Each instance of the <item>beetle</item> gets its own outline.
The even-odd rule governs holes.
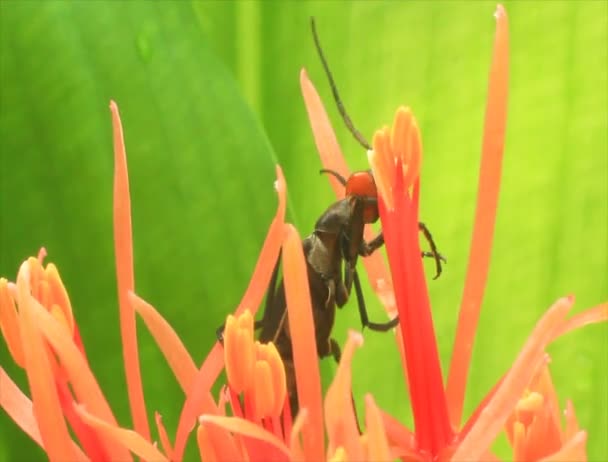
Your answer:
[[[331,336],[335,318],[336,309],[344,306],[349,298],[354,285],[362,328],[383,332],[396,327],[399,321],[398,316],[384,323],[371,322],[368,316],[356,267],[359,256],[369,256],[385,243],[382,231],[370,241],[365,241],[363,234],[365,225],[375,223],[379,217],[377,191],[373,176],[370,170],[355,172],[346,179],[337,172],[329,169],[323,169],[319,172],[332,175],[345,187],[345,197],[331,204],[316,221],[313,232],[302,241],[303,251],[305,256],[315,331],[317,352],[320,359],[331,355],[339,363],[341,355],[339,345]],[[279,281],[279,258],[273,271],[267,293],[263,317],[254,324],[255,329],[261,329],[258,338],[261,343],[273,342],[282,358],[285,368],[292,416],[297,413],[298,405],[292,347],[283,280]],[[364,137],[356,130],[343,105],[320,45],[315,26],[314,18],[311,18],[312,32],[316,47],[330,84],[337,106],[348,129],[364,148],[371,149]],[[419,223],[419,228],[429,243],[431,250],[420,253],[422,257],[434,257],[436,264],[436,279],[441,273],[441,262],[446,259],[438,252],[429,230],[423,223]],[[222,340],[223,326],[217,330],[218,340]]]

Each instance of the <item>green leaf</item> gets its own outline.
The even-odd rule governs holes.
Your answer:
[[[191,5],[181,2],[167,4],[130,2],[118,3],[2,3],[2,106],[0,132],[2,160],[1,203],[2,208],[0,274],[13,280],[21,261],[46,246],[49,260],[57,263],[70,296],[93,369],[120,422],[131,427],[126,396],[118,320],[112,228],[113,153],[109,99],[119,103],[125,134],[131,185],[137,293],[157,307],[182,338],[198,364],[214,344],[216,329],[238,302],[247,285],[268,226],[276,208],[274,155],[264,134],[229,73],[213,52]],[[140,351],[145,392],[149,415],[160,411],[172,437],[184,397],[144,325],[139,324]],[[32,444],[2,415],[2,441],[9,460],[40,459]],[[13,367],[3,346],[1,364],[25,386],[24,375]]]

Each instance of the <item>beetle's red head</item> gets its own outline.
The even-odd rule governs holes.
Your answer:
[[[353,172],[345,183],[345,195],[348,197],[353,196],[361,198],[365,201],[364,206],[363,218],[365,223],[372,223],[376,222],[379,216],[377,200],[377,188],[372,174],[370,170]]]

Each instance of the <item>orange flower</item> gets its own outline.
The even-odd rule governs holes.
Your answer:
[[[115,152],[114,231],[121,331],[128,397],[134,430],[119,426],[89,366],[69,299],[55,266],[43,266],[44,251],[22,264],[15,283],[0,278],[0,327],[13,359],[26,371],[31,397],[25,395],[0,366],[0,405],[52,460],[132,460],[132,453],[144,460],[182,460],[186,443],[194,426],[202,460],[388,460],[399,457],[405,460],[477,460],[490,455],[489,448],[501,427],[506,426],[517,458],[576,458],[584,456],[585,433],[578,429],[572,406],[568,405],[566,429],[560,432],[555,413],[557,400],[544,368],[546,345],[559,336],[581,326],[608,318],[608,303],[565,320],[574,298],[559,299],[538,323],[516,361],[464,425],[460,424],[471,347],[486,279],[497,196],[506,109],[506,16],[499,6],[495,59],[491,76],[478,205],[471,258],[448,385],[444,391],[436,349],[427,291],[422,273],[417,235],[419,172],[421,157],[420,136],[412,113],[400,108],[392,129],[377,132],[371,160],[379,190],[379,205],[392,274],[387,272],[378,252],[365,261],[374,288],[390,313],[398,310],[402,323],[396,334],[407,373],[416,427],[413,433],[377,407],[372,396],[365,396],[365,432],[360,435],[350,401],[351,359],[364,339],[351,331],[332,385],[322,399],[308,281],[300,237],[293,226],[285,223],[286,186],[281,170],[277,167],[278,207],[250,283],[234,315],[227,321],[225,349],[218,342],[198,369],[176,333],[152,306],[133,293],[134,281],[129,186],[122,128],[116,104],[111,102]],[[160,449],[150,439],[138,359],[135,313],[140,315],[167,360],[185,395],[173,443],[156,413]],[[253,319],[267,288],[280,251],[282,255],[284,282],[300,411],[292,423],[285,391],[285,367],[272,346],[253,342]],[[346,168],[318,95],[303,71],[302,86],[315,136],[325,166],[346,175]],[[228,387],[216,403],[210,391],[226,361]],[[232,416],[225,415],[226,402],[231,406]]]

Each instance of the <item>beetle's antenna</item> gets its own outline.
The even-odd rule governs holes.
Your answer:
[[[315,45],[330,84],[331,89],[338,109],[342,117],[345,124],[356,140],[367,150],[371,150],[371,147],[360,132],[355,128],[352,121],[348,115],[342,102],[336,85],[321,47],[319,39],[317,34],[315,21],[314,17],[311,17],[311,27]]]
[[[335,171],[330,169],[322,169],[318,172],[322,174],[324,173],[333,175],[341,184],[341,185],[346,187],[347,182],[345,178],[342,175]]]

